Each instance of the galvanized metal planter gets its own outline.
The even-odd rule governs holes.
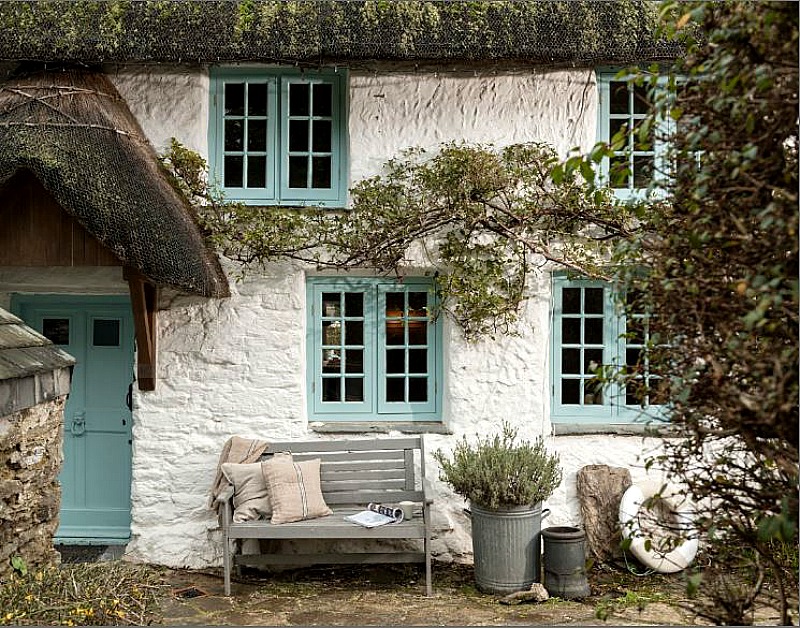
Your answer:
[[[541,503],[531,506],[506,507],[495,510],[488,510],[471,504],[472,532],[475,577],[477,588],[487,593],[505,594],[528,589],[532,583],[539,582],[541,577],[540,556],[541,549],[540,538],[541,522],[543,515]],[[544,516],[548,515],[550,510],[544,510]]]

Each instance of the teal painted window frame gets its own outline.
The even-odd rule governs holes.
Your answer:
[[[301,71],[292,69],[269,69],[246,67],[214,67],[210,72],[209,143],[209,170],[212,183],[222,192],[227,200],[253,205],[279,204],[297,206],[344,207],[347,199],[348,177],[347,71],[339,69],[326,69]],[[330,188],[290,187],[289,182],[289,139],[289,124],[299,116],[289,116],[289,91],[292,84],[310,85],[309,98],[313,98],[313,86],[323,84],[331,85],[331,111],[329,115],[317,115],[312,111],[300,117],[316,129],[315,122],[330,122],[330,150],[320,151],[311,146],[313,136],[309,133],[308,150],[294,155],[306,153],[310,157],[330,157]],[[267,85],[267,102],[266,115],[251,116],[247,109],[239,116],[226,115],[224,108],[225,84]],[[249,188],[244,173],[242,187],[224,187],[224,166],[226,154],[232,156],[241,155],[245,164],[251,156],[266,157],[266,185]],[[266,121],[266,150],[249,150],[245,144],[241,150],[227,150],[224,144],[226,120],[239,121],[249,130],[250,120]],[[243,134],[243,144],[249,140]],[[249,86],[244,97],[249,95]]]
[[[622,200],[637,200],[645,198],[648,192],[648,187],[634,187],[635,177],[634,158],[639,157],[652,157],[654,166],[653,176],[656,181],[665,179],[668,172],[668,160],[667,156],[668,142],[662,139],[670,136],[671,130],[670,121],[662,119],[655,125],[653,146],[647,150],[634,150],[637,134],[633,133],[629,134],[628,145],[625,150],[629,161],[630,171],[628,187],[611,188],[615,196]],[[605,69],[597,71],[598,109],[597,132],[597,142],[610,143],[612,136],[612,120],[629,120],[633,123],[646,117],[647,113],[636,113],[633,104],[635,96],[633,87],[629,82],[628,89],[629,104],[627,113],[611,113],[611,82],[626,82],[624,75],[620,75],[620,69]],[[608,157],[604,157],[600,164],[600,179],[610,185],[610,162]],[[666,89],[666,76],[658,81],[659,89]],[[622,156],[624,151],[619,151],[618,155]]]
[[[307,326],[307,384],[309,421],[405,421],[441,421],[442,335],[440,316],[436,316],[437,300],[434,281],[423,278],[411,278],[400,281],[383,278],[342,278],[312,277],[307,280],[308,315]],[[323,373],[323,352],[337,349],[342,353],[349,351],[363,351],[363,401],[322,401],[323,381],[361,378],[362,372],[348,373],[345,359],[339,373]],[[363,338],[357,336],[357,342],[349,342],[347,330],[332,344],[325,344],[323,333],[324,325],[338,322],[344,330],[348,322],[363,323]],[[404,402],[387,400],[387,379],[402,381],[405,388]],[[386,317],[388,293],[403,293],[405,305],[401,313]],[[402,371],[391,373],[387,367],[387,350],[405,352],[405,365]],[[415,315],[409,304],[408,292],[427,294],[426,315]],[[364,293],[363,314],[350,315],[344,295]],[[408,401],[411,380],[420,381],[425,379],[426,401]],[[404,341],[400,344],[387,344],[387,322],[401,325]],[[340,294],[342,307],[323,312],[323,294]],[[413,344],[410,329],[413,324],[425,324],[424,344]],[[409,352],[425,350],[424,373],[419,362],[412,370]],[[345,396],[346,388],[340,388],[340,398]]]
[[[622,368],[626,360],[626,350],[640,350],[643,344],[629,341],[627,321],[618,292],[613,284],[602,281],[570,278],[567,274],[555,273],[552,278],[551,355],[551,419],[552,423],[615,424],[643,423],[666,420],[666,407],[658,405],[627,405],[625,387],[618,383],[610,383],[603,387],[601,392],[592,387],[592,370],[586,367],[597,356],[597,351],[603,349],[602,364],[617,369]],[[581,289],[581,304],[579,312],[568,313],[564,311],[564,288]],[[586,289],[602,289],[602,311],[586,313]],[[566,380],[580,381],[578,404],[563,403],[563,385]],[[602,320],[602,342],[587,342],[586,319]],[[567,318],[580,321],[579,340],[571,342],[565,338],[563,321]],[[578,372],[565,373],[566,351],[580,352]],[[593,404],[595,394],[602,394],[602,404]],[[647,378],[655,378],[650,373]]]

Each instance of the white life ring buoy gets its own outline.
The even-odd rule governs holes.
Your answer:
[[[674,485],[648,480],[629,487],[623,496],[620,504],[619,517],[623,538],[630,540],[630,552],[644,565],[659,573],[674,573],[682,570],[689,566],[695,558],[698,547],[697,531],[694,524],[692,504]],[[655,524],[668,532],[670,539],[665,548],[659,549],[659,544],[652,533],[642,529],[640,512],[645,502],[657,495],[664,508],[656,509],[645,508],[647,514]],[[675,537],[681,540],[675,546]]]

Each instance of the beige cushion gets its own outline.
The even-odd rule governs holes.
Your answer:
[[[272,512],[267,483],[262,470],[262,462],[244,464],[234,463],[225,463],[221,465],[222,472],[225,477],[234,487],[233,503],[234,507],[233,521],[238,523],[257,519],[262,516],[269,516]]]
[[[320,458],[301,462],[294,462],[290,456],[276,457],[262,463],[265,476],[269,490],[272,507],[271,523],[275,524],[286,523],[330,515],[333,513],[325,502],[321,491],[320,478]]]

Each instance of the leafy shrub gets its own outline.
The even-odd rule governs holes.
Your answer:
[[[478,506],[488,509],[496,509],[500,507],[534,505],[547,499],[560,484],[562,475],[557,454],[548,453],[540,436],[533,444],[527,441],[516,443],[517,431],[504,421],[501,434],[483,439],[478,438],[475,444],[470,444],[464,436],[457,444],[450,459],[440,450],[434,453],[434,457],[442,468],[441,478],[453,487],[454,491]]]

